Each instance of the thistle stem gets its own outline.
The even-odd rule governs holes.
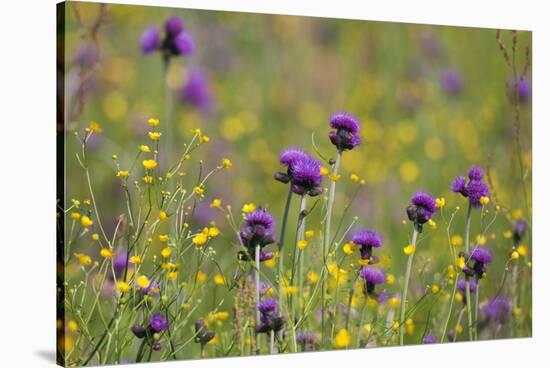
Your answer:
[[[277,274],[278,276],[278,281],[277,286],[278,288],[277,293],[279,301],[278,305],[282,308],[283,303],[282,292],[282,285],[284,273],[284,250],[283,252],[284,240],[289,210],[291,204],[292,196],[292,192],[289,185],[289,189],[285,205],[282,222],[281,229],[278,246],[279,255],[278,270]]]
[[[168,80],[168,76],[170,65],[170,58],[166,58],[164,61],[164,88],[165,110],[165,127],[166,147],[164,162],[166,169],[168,169],[170,160],[173,156],[173,113],[173,100],[172,91],[169,85]]]
[[[479,290],[480,286],[479,282],[477,282],[475,296],[475,301],[474,308],[475,306],[474,315],[474,320],[473,331],[474,339],[476,340],[478,339],[477,332],[478,317],[479,303]]]
[[[332,212],[336,188],[336,181],[332,180],[330,184],[327,203],[327,211],[324,223],[323,246],[323,268],[327,267],[331,227]],[[322,337],[321,339],[323,346],[326,342],[326,313],[325,309],[327,289],[327,281],[325,277],[322,286],[322,298],[321,313],[322,311],[321,331]],[[342,156],[342,151],[339,151],[334,165],[332,174],[337,175]]]
[[[409,283],[413,262],[415,252],[414,252],[408,256],[407,265],[404,282],[403,289],[401,295],[400,315],[399,324],[399,340],[401,347],[404,343],[405,324],[404,324],[406,308]],[[418,231],[415,225],[413,232],[411,245],[415,248],[418,235]]]
[[[275,334],[274,330],[271,330],[270,333],[270,354],[274,354],[274,348]]]
[[[260,298],[260,245],[258,244],[255,248],[255,263],[254,276],[255,280],[256,292],[255,298],[256,304],[255,327],[260,326],[260,312],[259,308]],[[259,355],[260,349],[260,336],[257,332],[256,337],[256,354]]]
[[[469,237],[470,231],[471,217],[472,207],[469,202],[466,220],[465,233],[465,245],[466,260],[467,262],[470,256],[469,253],[470,248],[469,243]],[[466,304],[468,320],[468,328],[469,340],[473,342],[473,326],[471,308],[471,297],[469,292],[466,292]],[[470,277],[466,276],[466,284],[468,289],[469,283],[469,278]]]

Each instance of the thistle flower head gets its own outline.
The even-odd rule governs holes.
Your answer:
[[[352,235],[351,241],[360,247],[361,259],[369,259],[372,254],[372,248],[380,248],[382,245],[382,238],[380,234],[371,230],[363,229],[359,230]]]
[[[365,281],[365,290],[367,294],[372,294],[374,291],[376,285],[381,284],[385,282],[385,276],[384,272],[380,269],[372,266],[365,266],[360,270],[360,275]]]
[[[459,176],[451,183],[451,190],[456,193],[460,193],[462,196],[467,197],[470,203],[475,208],[483,207],[482,198],[485,197],[489,197],[489,187],[483,182],[484,174],[483,169],[477,166],[472,166],[468,172],[468,179],[463,176]]]
[[[304,159],[308,158],[310,155],[300,148],[296,147],[291,147],[285,149],[280,153],[279,160],[282,165],[287,166],[291,171],[293,165],[297,162]]]
[[[508,319],[511,314],[512,308],[512,304],[510,300],[506,297],[502,296],[496,296],[488,301],[487,304],[482,307],[482,311],[484,315],[487,320],[501,323],[505,323]]]
[[[346,112],[339,112],[332,115],[330,119],[330,126],[335,130],[329,131],[329,137],[331,141],[337,148],[341,152],[345,150],[350,150],[359,145],[361,141],[359,136],[360,124],[357,118]]]
[[[434,335],[426,334],[425,336],[424,334],[423,341],[422,339],[423,344],[433,344],[438,342],[438,337]]]
[[[442,71],[440,77],[440,82],[443,89],[450,95],[454,96],[458,95],[462,92],[463,88],[463,78],[461,72],[455,69],[449,68]]]
[[[460,279],[457,283],[457,290],[462,291],[460,292],[465,292],[467,287],[467,281],[463,279]],[[475,292],[477,288],[476,282],[474,280],[470,279],[469,284],[470,293],[475,293]]]
[[[257,245],[264,246],[275,242],[274,227],[274,219],[270,212],[269,212],[264,208],[260,207],[252,212],[247,214],[245,218],[244,224],[240,231],[240,236],[243,243],[249,250],[249,252]]]
[[[294,193],[301,195],[307,194],[311,196],[316,196],[322,193],[323,189],[321,184],[323,178],[320,172],[321,168],[321,163],[313,157],[309,156],[293,163],[291,167],[291,188]]]
[[[484,173],[483,169],[477,166],[471,166],[468,172],[468,176],[470,180],[474,180],[481,181],[483,178],[484,177]]]
[[[155,51],[160,47],[161,43],[160,37],[160,33],[159,29],[155,26],[151,26],[146,28],[142,34],[140,42],[143,54],[149,54]]]
[[[282,328],[284,323],[284,319],[278,316],[278,301],[275,299],[263,299],[257,306],[260,313],[260,317],[261,325],[256,327],[256,332],[260,333],[272,331],[278,331]]]
[[[155,314],[150,318],[149,322],[149,326],[152,331],[157,333],[165,331],[168,327],[168,320],[163,316],[159,314]]]
[[[184,27],[184,24],[182,19],[178,16],[171,16],[165,21],[164,26],[165,30],[168,34],[175,35],[176,35],[183,31]]]
[[[524,220],[520,219],[516,222],[516,223],[514,227],[513,236],[515,242],[518,243],[521,241],[525,234],[527,230],[527,224]]]
[[[313,348],[317,342],[318,338],[317,334],[315,332],[299,331],[296,335],[296,342],[303,347],[305,351],[309,351],[314,349]]]
[[[476,247],[472,249],[470,258],[476,262],[484,264],[488,264],[492,262],[493,258],[491,252],[485,247],[480,246],[476,246]]]
[[[211,107],[212,102],[210,93],[208,80],[204,74],[198,70],[192,70],[189,74],[187,80],[180,93],[180,95],[182,102],[196,107],[197,108],[202,111],[208,111]]]
[[[415,223],[415,226],[418,226],[421,230],[421,225],[429,221],[436,212],[436,206],[435,199],[429,194],[425,192],[420,191],[413,194],[411,198],[411,202],[406,210],[409,220]]]
[[[194,50],[195,46],[194,41],[190,33],[183,31],[178,34],[174,39],[174,44],[175,48],[179,54],[183,56],[187,56],[191,54]]]

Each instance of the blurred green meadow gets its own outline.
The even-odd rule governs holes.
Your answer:
[[[81,134],[93,121],[97,124],[88,142],[86,157],[98,209],[106,233],[112,235],[126,209],[125,195],[116,171],[131,168],[141,144],[150,144],[148,118],[160,119],[161,146],[169,135],[174,145],[172,163],[176,162],[198,128],[207,138],[178,171],[178,180],[191,192],[200,174],[214,169],[226,157],[233,166],[216,174],[205,187],[204,196],[195,203],[194,215],[188,222],[191,230],[215,225],[222,233],[210,243],[218,263],[205,263],[200,270],[206,275],[201,300],[210,306],[192,309],[190,320],[206,317],[216,303],[214,275],[232,278],[239,241],[224,213],[210,204],[217,198],[240,219],[243,205],[265,206],[275,216],[278,235],[288,187],[273,179],[274,172],[283,171],[278,154],[285,148],[298,145],[320,159],[335,159],[337,152],[328,138],[330,114],[348,110],[361,121],[361,145],[343,155],[334,206],[333,226],[374,229],[383,235],[384,245],[378,252],[381,268],[396,279],[384,286],[390,296],[399,293],[407,259],[402,248],[410,243],[411,228],[405,210],[413,193],[421,189],[446,202],[427,227],[417,248],[410,288],[414,301],[434,285],[440,285],[439,309],[431,315],[429,307],[419,308],[406,343],[420,343],[426,329],[439,334],[452,289],[441,286],[453,261],[450,240],[454,235],[464,236],[467,200],[450,190],[451,181],[474,164],[485,168],[491,192],[489,204],[473,214],[470,239],[491,248],[495,259],[483,280],[482,301],[502,291],[513,243],[509,236],[517,219],[531,220],[531,94],[514,105],[513,73],[497,43],[496,30],[412,24],[119,5],[68,3],[66,8],[65,47],[65,208],[71,207],[71,198],[83,202],[90,197],[87,180],[75,156],[82,148],[74,133]],[[172,59],[165,79],[161,54],[144,55],[139,45],[143,30],[152,24],[162,28],[166,18],[180,15],[196,46],[192,55]],[[519,262],[522,268],[523,296],[521,310],[514,310],[513,333],[503,337],[531,336],[530,239],[529,230]],[[198,69],[207,79],[207,107],[183,101],[180,94],[190,75]],[[222,356],[231,346],[232,317],[215,325],[219,338],[206,356]],[[319,202],[307,217],[306,230],[314,230],[316,239],[321,235],[324,195],[310,199],[308,205]],[[72,244],[71,253],[84,253],[101,263],[100,249],[87,233]],[[518,31],[515,58],[520,74],[527,62],[525,48],[531,46],[531,32]],[[321,273],[320,242],[312,241],[307,249],[310,253],[304,272]],[[72,255],[64,275],[69,288],[87,277]],[[66,307],[66,323],[74,322],[65,339],[73,350],[82,326]],[[105,315],[87,327],[89,336],[100,336],[114,307],[105,306]],[[291,255],[299,200],[293,200],[286,236]],[[166,131],[166,87],[173,101],[173,130]],[[512,40],[511,31],[502,31],[500,36],[511,57]],[[266,267],[265,279],[275,284],[275,267]],[[163,245],[153,240],[149,256],[158,255]],[[182,258],[182,268],[196,264],[194,255]],[[134,181],[141,183],[141,174],[132,174],[127,182],[132,191]],[[179,358],[198,358],[198,350],[186,351]],[[233,313],[232,298],[218,309]],[[83,361],[75,352],[68,364],[82,365]],[[115,362],[132,361],[136,353],[132,351]],[[377,346],[394,344],[390,338],[377,341]],[[343,261],[342,269],[352,269],[353,260]],[[66,220],[65,233],[70,232],[70,220]],[[521,124],[515,121],[516,105]],[[525,80],[532,80],[527,66]],[[467,340],[465,331],[457,340]],[[135,169],[142,169],[140,157]],[[341,326],[333,327],[334,337]]]

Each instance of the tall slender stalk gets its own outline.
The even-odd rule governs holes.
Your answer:
[[[478,339],[477,334],[478,313],[479,307],[479,290],[480,286],[479,282],[477,282],[475,296],[475,301],[474,308],[475,306],[474,315],[474,320],[473,331],[474,339],[476,340]]]
[[[270,333],[270,343],[269,348],[270,354],[274,354],[274,347],[275,335],[274,330],[271,330]]]
[[[164,83],[165,121],[165,130],[166,148],[164,160],[164,165],[167,170],[169,167],[169,162],[172,157],[174,152],[173,137],[174,133],[173,128],[173,98],[172,91],[169,84],[168,79],[170,64],[170,58],[164,58]]]
[[[400,315],[399,324],[399,339],[400,345],[403,345],[404,341],[405,324],[404,324],[406,308],[409,283],[413,262],[415,252],[414,252],[408,256],[407,265],[404,282],[403,289],[401,295]],[[416,225],[413,231],[411,246],[415,247],[417,242],[418,232]]]
[[[281,227],[281,232],[279,238],[278,248],[279,254],[279,258],[277,274],[278,279],[277,286],[278,289],[277,292],[279,302],[278,304],[281,309],[283,304],[282,291],[282,284],[284,276],[284,249],[283,251],[284,244],[284,240],[289,210],[291,204],[292,196],[292,191],[289,184],[289,189],[285,205]]]
[[[256,303],[255,310],[256,311],[255,318],[255,327],[260,326],[260,312],[259,308],[260,298],[260,250],[261,248],[259,244],[255,248],[255,261],[254,276],[256,289],[255,298]],[[260,334],[256,333],[256,354],[260,355],[259,354],[260,350]]]
[[[332,180],[330,184],[327,203],[327,211],[324,223],[323,246],[323,268],[327,268],[328,254],[330,239],[332,212],[336,188],[336,181]],[[321,337],[322,345],[326,344],[326,310],[325,310],[327,287],[327,282],[325,277],[322,286],[322,303],[321,308],[322,316]],[[334,165],[332,174],[337,175],[342,156],[342,151],[339,151]]]
[[[472,207],[469,202],[466,220],[465,233],[465,251],[467,259],[466,258],[466,262],[470,257],[469,252],[470,248],[469,243],[469,237],[470,231],[471,217]],[[471,299],[470,292],[466,292],[466,304],[468,320],[468,328],[469,340],[473,342],[473,325],[471,309]],[[469,278],[470,277],[466,276],[466,284],[468,290],[469,284]]]

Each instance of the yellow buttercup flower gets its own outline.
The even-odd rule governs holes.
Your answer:
[[[388,273],[386,276],[386,282],[389,286],[390,285],[394,284],[395,280],[395,276],[392,274]]]
[[[480,199],[480,203],[483,205],[487,205],[490,201],[490,198],[486,196],[482,196]]]
[[[220,208],[222,204],[222,201],[219,199],[214,199],[210,205],[211,208]]]
[[[455,327],[455,331],[457,334],[461,334],[463,331],[463,326],[460,324],[456,324]]]
[[[73,220],[77,220],[81,218],[81,214],[77,212],[73,212],[71,213],[71,217]]]
[[[129,259],[129,263],[135,264],[139,264],[142,263],[142,260],[140,256],[131,256]]]
[[[335,182],[339,180],[341,177],[341,175],[332,173],[328,175],[330,180]]]
[[[351,334],[345,329],[340,329],[337,333],[334,339],[333,345],[337,348],[346,348],[350,345],[351,341]]]
[[[219,235],[220,234],[220,230],[216,227],[212,227],[208,229],[208,235],[211,237],[215,237]]]
[[[117,284],[117,288],[121,293],[125,293],[125,292],[129,291],[130,287],[129,284],[123,281],[118,281]]]
[[[406,333],[410,336],[412,336],[414,334],[415,330],[415,326],[414,321],[410,318],[405,321],[405,325]]]
[[[148,175],[142,178],[145,183],[147,184],[151,184],[153,181],[153,177]]]
[[[355,174],[351,174],[350,176],[350,180],[353,182],[357,182],[361,179]]]
[[[517,251],[513,251],[511,254],[511,260],[515,260],[514,261],[518,259],[519,259],[520,255]]]
[[[78,331],[78,325],[76,321],[72,320],[71,320],[67,322],[67,327],[69,331],[74,332]]]
[[[358,249],[357,245],[354,243],[350,241],[350,242],[345,243],[342,248],[345,254],[351,254]]]
[[[433,284],[431,287],[431,291],[433,294],[437,294],[440,290],[439,286],[437,284]]]
[[[139,276],[136,280],[138,286],[143,289],[146,288],[150,285],[150,282],[147,276],[143,275],[141,276]]]
[[[526,256],[528,254],[528,250],[526,246],[522,244],[518,247],[517,252],[522,256]]]
[[[404,252],[407,256],[409,256],[415,253],[416,249],[416,246],[411,244],[403,248]]]
[[[158,141],[160,138],[162,134],[163,133],[157,132],[148,132],[148,136],[151,140],[156,141]]]
[[[316,283],[319,279],[320,277],[318,273],[311,271],[310,270],[307,274],[307,278],[310,283],[312,284]]]
[[[167,279],[171,281],[173,281],[177,279],[177,272],[174,271],[172,272],[167,273]]]
[[[453,235],[450,240],[452,245],[455,246],[461,246],[463,244],[463,240],[462,236],[458,235]]]
[[[89,199],[85,199],[84,201],[83,199],[83,204],[87,205],[91,205],[91,200]]]
[[[96,121],[91,121],[89,127],[89,129],[93,132],[97,134],[102,133],[102,129],[99,123],[95,122]]]
[[[92,264],[92,260],[91,257],[85,254],[77,253],[75,253],[75,256],[79,262],[82,266],[89,266]]]
[[[221,286],[225,285],[225,278],[220,274],[216,274],[214,277],[214,283],[219,286]]]
[[[504,232],[503,235],[506,239],[508,239],[512,237],[513,235],[512,231],[508,230]]]
[[[164,210],[160,210],[158,216],[161,221],[165,221],[168,220],[169,216],[168,215]]]
[[[393,321],[391,327],[394,332],[395,332],[399,330],[400,325],[398,321]]]
[[[207,276],[204,272],[200,271],[199,271],[196,276],[196,278],[198,282],[202,283],[206,280]]]
[[[154,118],[150,118],[149,120],[148,118],[148,124],[153,127],[154,127],[158,126],[160,122],[159,119]]]
[[[198,195],[199,196],[203,196],[205,191],[205,189],[201,186],[196,186],[194,189],[194,193]]]
[[[463,297],[461,293],[456,293],[454,298],[455,300],[455,302],[460,303],[463,301]]]
[[[210,138],[208,136],[204,135],[200,137],[200,141],[203,143],[205,143],[209,142]]]
[[[153,169],[157,166],[157,162],[155,160],[151,159],[147,160],[143,160],[142,163],[142,164],[146,170],[147,168],[148,170]]]
[[[313,238],[315,234],[314,230],[307,230],[305,233],[305,238],[308,239]]]
[[[201,232],[202,233],[197,234],[192,238],[192,242],[197,246],[199,247],[205,244],[208,240],[208,236],[205,234]]]
[[[139,148],[140,151],[146,153],[150,153],[151,151],[150,147],[149,147],[146,145],[140,145]]]
[[[328,175],[329,171],[328,168],[324,167],[321,167],[320,170],[320,174],[324,176]]]
[[[168,242],[169,238],[169,235],[165,234],[162,234],[158,236],[159,240],[161,243],[165,243]]]
[[[129,171],[125,170],[121,170],[116,173],[116,174],[117,177],[121,177],[125,178],[129,176]]]
[[[93,221],[87,216],[83,216],[80,218],[81,224],[81,225],[85,227],[89,227],[89,226],[93,225]]]
[[[307,246],[308,244],[307,240],[303,239],[298,241],[297,246],[300,250],[304,250]]]
[[[249,203],[244,205],[243,204],[242,211],[244,213],[249,213],[253,212],[256,208],[256,205],[253,203]]]
[[[169,258],[172,252],[171,248],[167,247],[166,247],[161,250],[161,256],[164,258]]]
[[[115,254],[111,249],[107,248],[102,248],[100,251],[100,255],[104,258],[111,258],[115,256]]]
[[[428,222],[428,226],[429,225],[431,229],[435,230],[437,227],[437,226],[436,222],[432,219],[431,218]]]
[[[214,314],[214,318],[219,321],[225,321],[230,318],[230,313],[226,311],[221,311]]]
[[[222,162],[221,164],[223,168],[228,169],[232,167],[233,165],[231,161],[229,159],[225,158],[221,160],[223,161]]]
[[[446,202],[445,198],[443,197],[439,198],[436,198],[435,203],[437,208],[443,208],[445,206]]]
[[[476,240],[477,244],[481,245],[485,245],[487,241],[487,237],[485,235],[479,234],[476,236]]]

